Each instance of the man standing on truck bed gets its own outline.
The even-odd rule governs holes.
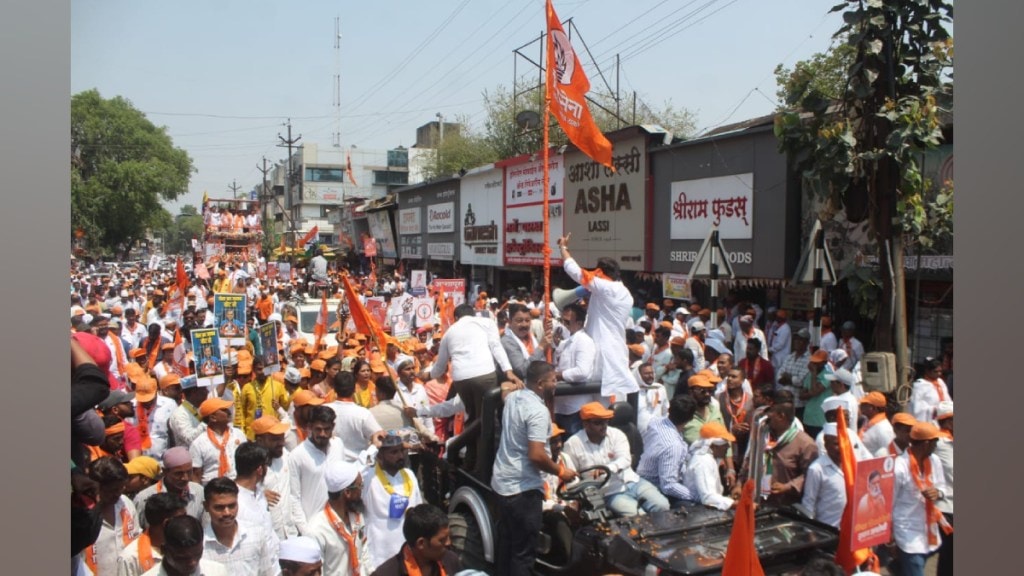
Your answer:
[[[570,482],[577,474],[551,460],[548,443],[551,432],[551,417],[543,398],[552,392],[557,382],[553,365],[543,361],[533,361],[528,367],[526,373],[526,388],[510,393],[503,407],[501,437],[493,468],[491,486],[498,496],[499,513],[496,564],[499,576],[527,576],[531,574],[536,555],[537,541],[542,526],[544,493],[541,472],[556,474],[562,482]]]

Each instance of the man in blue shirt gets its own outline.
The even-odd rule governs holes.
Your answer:
[[[568,482],[576,477],[576,472],[561,467],[551,459],[548,443],[551,432],[551,417],[543,398],[552,392],[557,382],[553,365],[543,361],[534,361],[527,367],[525,388],[511,393],[505,400],[502,418],[502,431],[493,469],[491,486],[498,496],[499,514],[496,565],[498,576],[530,576],[536,556],[537,541],[542,526],[543,488],[542,471],[557,475],[562,482]]]
[[[697,407],[695,399],[688,395],[674,397],[670,402],[667,416],[652,420],[643,435],[644,450],[636,472],[644,479],[656,486],[669,501],[673,508],[677,508],[685,501],[694,501],[693,495],[682,483],[682,468],[687,456],[688,448],[682,437],[682,431],[685,426],[694,416]]]

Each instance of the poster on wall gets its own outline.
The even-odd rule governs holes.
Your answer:
[[[462,219],[460,261],[465,265],[501,266],[503,262],[502,242],[503,238],[503,173],[501,169],[494,168],[475,174],[469,174],[461,179],[460,212]]]
[[[219,339],[216,328],[192,329],[190,333],[193,350],[197,381],[199,386],[206,387],[224,383],[225,380],[222,363]]]
[[[571,247],[574,258],[584,267],[596,266],[597,258],[607,256],[615,259],[623,270],[645,270],[646,191],[645,187],[647,166],[646,137],[642,136],[613,142],[612,162],[615,171],[599,164],[577,150],[565,154],[565,231],[571,234]]]
[[[753,239],[754,198],[753,193],[753,172],[715,177],[671,182],[670,239],[675,240],[699,240],[707,237],[713,226],[717,226],[721,239]]]
[[[504,240],[503,245],[505,265],[543,265],[543,231],[544,227],[543,196],[543,161],[534,161],[505,166]],[[556,243],[563,234],[564,202],[564,160],[562,155],[554,155],[549,158],[549,245],[551,249],[551,265],[561,265],[560,251]]]
[[[692,297],[691,288],[687,275],[682,274],[662,273],[663,289],[663,297],[669,299],[689,301]]]

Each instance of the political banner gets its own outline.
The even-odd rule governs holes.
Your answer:
[[[416,326],[418,327],[433,323],[435,315],[435,302],[434,298],[415,298],[413,306]]]
[[[278,278],[286,282],[291,280],[291,264],[288,262],[280,262],[277,264],[278,272]]]
[[[414,311],[414,304],[415,298],[407,293],[391,298],[388,312],[389,324],[391,327],[391,335],[400,340],[407,338],[412,335],[412,330]]]
[[[689,300],[692,298],[691,287],[687,275],[682,274],[662,273],[663,287],[663,297],[675,300]]]
[[[410,272],[409,293],[415,296],[420,297],[426,295],[427,275],[426,270],[413,270]]]
[[[197,384],[202,387],[208,387],[218,384],[224,383],[225,379],[221,357],[221,352],[219,339],[216,328],[191,329],[190,334],[196,369]]]
[[[279,264],[276,262],[267,262],[266,267],[266,278],[271,279],[278,278],[279,274]]]
[[[214,310],[215,326],[222,346],[244,346],[246,331],[246,294],[216,293],[214,297]]]
[[[381,327],[387,326],[387,306],[383,297],[370,297],[366,299],[365,306],[368,312],[378,324]]]
[[[890,542],[892,531],[892,517],[894,486],[894,473],[895,457],[888,456],[856,462],[856,478],[854,488],[854,499],[856,506],[853,519],[854,533],[852,537],[852,549],[856,550],[884,544]]]
[[[465,303],[466,299],[466,283],[465,279],[435,279],[431,285],[432,290],[439,289],[452,299],[453,304],[453,308]]]
[[[268,376],[281,370],[280,360],[278,350],[277,324],[274,322],[268,322],[259,326],[258,330],[264,366],[264,374]]]

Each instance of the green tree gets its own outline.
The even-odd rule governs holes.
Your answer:
[[[148,230],[163,228],[170,216],[161,205],[161,201],[171,201],[186,192],[191,174],[195,171],[191,159],[185,151],[175,147],[165,128],[155,126],[127,100],[119,96],[105,100],[96,89],[73,95],[71,106],[71,229],[84,231],[87,249],[96,255],[114,254],[124,258]]]
[[[418,162],[426,180],[449,177],[463,169],[467,170],[493,162],[501,158],[483,135],[475,131],[466,116],[460,115],[454,121],[461,126],[457,132],[445,134],[434,154],[430,154],[418,157]]]
[[[878,245],[880,268],[893,271],[882,274],[875,338],[877,348],[895,352],[900,377],[908,375],[904,253],[907,241],[928,227],[928,184],[922,176],[919,159],[922,152],[937,147],[943,139],[941,112],[938,102],[952,66],[952,37],[944,26],[952,21],[953,5],[943,0],[846,0],[831,9],[843,12],[844,23],[834,37],[845,37],[855,51],[853,61],[846,70],[842,93],[831,98],[822,87],[813,84],[808,74],[794,74],[785,88],[785,110],[776,116],[775,131],[783,151],[788,152],[811,192],[828,200],[832,206],[843,206],[850,221],[869,220],[869,229]],[[951,190],[942,193],[943,205],[931,213],[940,219],[944,211],[952,213]],[[885,321],[891,316],[896,320],[891,325]]]
[[[187,204],[180,209],[180,213],[172,219],[165,220],[162,232],[166,241],[165,250],[167,254],[192,254],[191,242],[193,238],[201,240],[203,235],[204,229],[203,217],[199,213],[195,206]]]
[[[828,50],[823,53],[816,53],[808,59],[796,63],[792,69],[779,64],[775,70],[777,89],[776,95],[780,108],[784,108],[786,102],[798,102],[811,91],[815,91],[824,98],[831,100],[837,100],[841,98],[846,88],[848,78],[847,71],[854,62],[856,55],[856,47],[850,43],[847,35],[841,35],[836,37]],[[794,90],[801,91],[794,94]]]

